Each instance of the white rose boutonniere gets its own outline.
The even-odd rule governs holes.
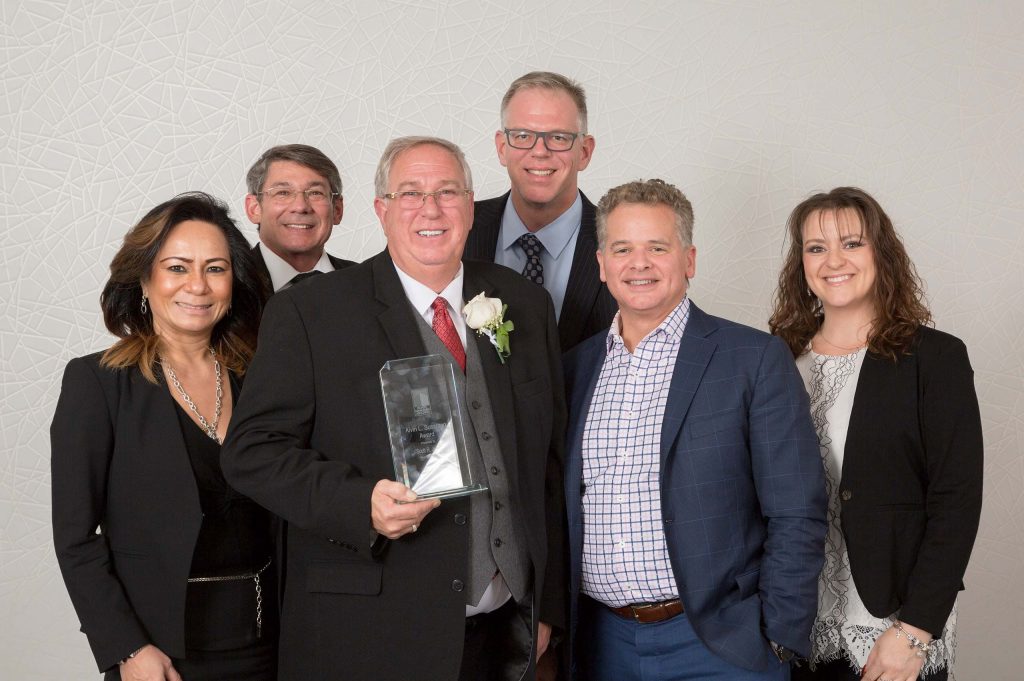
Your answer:
[[[500,361],[504,363],[506,358],[510,357],[509,334],[514,328],[512,320],[503,320],[507,307],[499,298],[487,298],[482,291],[466,304],[462,311],[468,326],[480,335],[486,335],[496,350]]]

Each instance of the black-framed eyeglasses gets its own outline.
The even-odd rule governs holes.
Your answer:
[[[324,204],[340,194],[321,188],[312,188],[304,190],[298,190],[288,187],[276,187],[259,193],[256,196],[267,196],[273,203],[280,204],[290,204],[300,193],[311,204]]]
[[[459,189],[448,188],[430,192],[414,191],[414,190],[394,192],[383,194],[383,198],[397,200],[399,205],[403,208],[420,208],[425,204],[427,197],[433,197],[438,206],[449,207],[457,205],[463,197],[472,193],[471,189]]]
[[[543,132],[524,129],[506,129],[504,131],[509,145],[514,148],[524,150],[533,149],[539,139],[543,139],[546,149],[553,152],[559,152],[571,150],[575,141],[582,134],[562,131],[553,131]]]

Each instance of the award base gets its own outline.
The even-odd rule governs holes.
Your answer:
[[[471,486],[455,489],[418,494],[417,501],[428,499],[435,499],[456,498],[470,495],[488,490],[487,486],[480,484],[475,484]],[[400,502],[397,503],[415,503],[413,502]]]

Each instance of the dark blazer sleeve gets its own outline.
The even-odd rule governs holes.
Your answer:
[[[767,638],[802,654],[809,654],[808,637],[815,614],[818,577],[824,560],[825,516],[826,502],[824,477],[815,432],[811,421],[807,394],[789,351],[781,340],[772,337],[764,352],[750,409],[750,448],[754,481],[760,506],[767,528],[759,579],[765,634]]]
[[[926,336],[919,352],[920,372],[920,401],[919,408],[927,467],[926,528],[908,584],[906,598],[900,610],[900,619],[938,635],[941,633],[959,591],[978,529],[982,502],[983,466],[983,443],[980,413],[973,378],[973,372],[965,346],[959,339],[943,334],[941,344]],[[930,340],[932,348],[924,347]]]
[[[310,447],[316,404],[314,365],[305,322],[287,290],[271,298],[261,323],[258,351],[248,372],[221,455],[222,471],[231,486],[290,523],[327,538],[342,541],[361,551],[370,549],[370,497],[375,481],[364,478],[339,452],[330,457]]]
[[[150,640],[136,615],[114,570],[106,536],[95,532],[104,519],[108,472],[114,447],[114,427],[109,398],[100,379],[98,364],[89,358],[77,358],[67,364],[51,430],[52,519],[55,549],[64,581],[100,671],[105,671]]]

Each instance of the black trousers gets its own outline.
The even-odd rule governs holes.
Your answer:
[[[862,676],[850,663],[847,659],[843,658],[824,664],[817,664],[815,671],[810,670],[806,661],[801,662],[801,666],[792,668],[791,681],[861,681]],[[947,681],[948,675],[947,670],[944,668],[924,677],[918,677],[928,681]]]
[[[492,663],[498,661],[495,650],[500,647],[494,639],[507,629],[507,621],[516,615],[516,603],[511,597],[504,605],[492,612],[473,616],[466,619],[465,639],[459,681],[490,681],[497,678],[498,671]]]
[[[233,650],[219,651],[188,651],[186,659],[172,659],[173,665],[184,681],[277,681],[277,656],[275,643],[268,643]],[[116,667],[106,673],[104,681],[120,681],[120,668]]]

